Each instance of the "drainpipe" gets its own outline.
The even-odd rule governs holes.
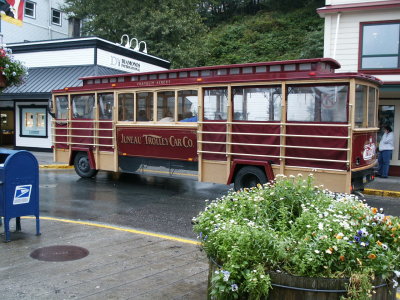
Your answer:
[[[48,0],[48,35],[50,40],[52,39],[51,24],[51,0]]]
[[[339,11],[337,15],[336,26],[335,37],[334,42],[334,46],[332,58],[336,59],[337,42],[338,39],[339,27],[340,22],[341,14]]]

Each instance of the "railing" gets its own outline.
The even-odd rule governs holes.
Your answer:
[[[280,139],[279,144],[269,144],[232,142],[227,141],[236,135],[253,136],[265,137],[264,136],[305,138],[328,139],[347,140],[347,144],[350,145],[351,135],[350,131],[351,125],[349,124],[323,124],[303,123],[271,122],[231,122],[227,121],[223,122],[202,121],[197,123],[204,125],[212,124],[226,125],[226,131],[213,131],[199,130],[198,134],[203,135],[198,140],[199,147],[198,154],[213,154],[229,156],[244,156],[249,157],[272,158],[282,160],[288,159],[293,160],[339,163],[350,165],[350,146],[343,148],[307,146],[290,145],[282,144]],[[303,157],[296,157],[284,155],[277,155],[253,153],[254,152],[239,153],[228,151],[229,147],[225,147],[225,151],[215,151],[203,150],[202,145],[244,146],[273,148],[298,149],[324,151],[339,151],[347,153],[347,160]],[[343,136],[321,135],[289,134],[280,132],[281,133],[268,133],[246,132],[231,132],[232,128],[227,125],[279,126],[281,128],[284,126],[315,126],[324,127],[347,128],[347,135]],[[214,141],[204,140],[204,134],[219,135],[226,137],[226,141]]]
[[[115,148],[114,142],[115,136],[115,132],[114,128],[99,128],[98,124],[113,123],[115,122],[111,120],[56,120],[52,119],[52,128],[53,132],[52,139],[52,143],[55,145],[59,144],[70,145],[81,145],[103,147],[108,147]],[[111,143],[88,143],[72,142],[71,139],[73,138],[90,138],[96,141],[96,140],[107,139],[111,140]],[[79,135],[70,133],[75,130],[88,130],[93,131],[94,134],[90,135]],[[90,127],[72,127],[73,123],[86,123],[95,124],[98,126]],[[68,134],[57,134],[55,130],[66,130]],[[100,132],[112,132],[111,136],[104,136],[100,135]],[[65,137],[67,141],[56,141],[60,137]],[[66,125],[62,127],[56,125],[56,123],[62,123]]]

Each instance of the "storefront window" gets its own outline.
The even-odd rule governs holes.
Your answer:
[[[395,114],[395,106],[393,105],[380,105],[379,108],[378,114],[380,131],[378,133],[378,142],[379,142],[384,133],[384,131],[383,127],[385,126],[389,126],[393,129]]]
[[[20,107],[21,131],[21,136],[28,137],[47,137],[47,111],[46,107],[38,107]]]

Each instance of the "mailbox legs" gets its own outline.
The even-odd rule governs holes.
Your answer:
[[[9,242],[11,241],[10,236],[10,230],[9,225],[10,219],[4,217],[4,229],[5,237],[4,242]],[[35,216],[36,218],[36,236],[37,236],[41,235],[40,230],[40,221],[39,216]],[[22,231],[21,230],[21,222],[20,217],[16,217],[16,232]],[[0,216],[0,223],[2,218]],[[0,224],[1,226],[1,222]]]
[[[11,220],[5,217],[4,218],[4,226],[5,238],[4,242],[8,242],[12,241],[10,239],[9,222]]]
[[[16,217],[16,232],[20,232],[21,230],[21,224],[20,217]]]
[[[39,216],[36,216],[36,234],[37,236],[41,235],[40,230],[40,221]]]

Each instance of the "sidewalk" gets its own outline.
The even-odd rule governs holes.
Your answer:
[[[6,243],[0,242],[0,252],[3,256],[0,260],[0,298],[5,300],[22,299],[94,299],[98,300],[105,299],[207,299],[207,289],[208,264],[204,253],[200,251],[196,241],[108,225],[46,217],[40,216],[42,236],[35,236],[35,219],[26,217],[21,220],[22,232],[15,232],[15,221],[10,221],[12,242]],[[77,254],[65,247],[75,246],[82,247],[90,253],[86,256],[77,260],[61,261],[43,261],[34,259],[29,255],[37,248],[59,245],[57,252],[43,251],[39,259],[72,258]],[[4,234],[0,234],[0,238],[4,240]]]
[[[376,177],[374,181],[370,182],[366,187],[363,193],[366,194],[371,195],[375,195],[389,197],[400,197],[400,177],[394,177],[382,178]]]

